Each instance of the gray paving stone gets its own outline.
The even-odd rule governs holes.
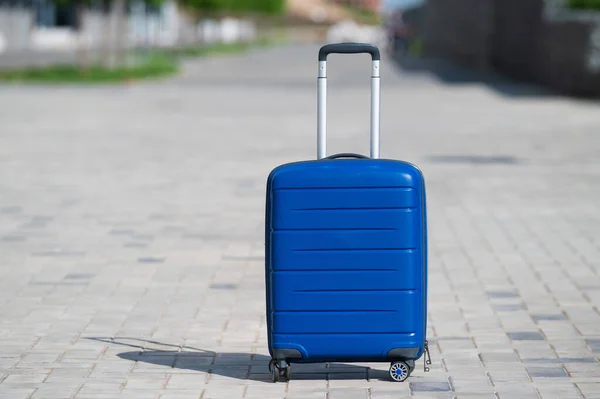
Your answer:
[[[324,399],[328,396],[326,392],[307,392],[305,393],[300,393],[302,394],[294,393],[288,393],[288,395],[284,397],[286,398],[284,399]]]
[[[450,382],[452,390],[456,392],[467,393],[473,393],[477,392],[482,393],[489,393],[492,387],[489,380],[488,375],[482,375],[478,376],[470,375],[466,375],[464,376],[456,376],[450,377]]]
[[[254,398],[259,399],[265,397],[280,398],[284,398],[286,394],[286,384],[261,383],[260,385],[249,385],[246,390],[244,398]]]
[[[526,399],[535,398],[539,398],[538,392],[532,385],[516,382],[495,382],[495,389],[499,397],[503,399],[508,398],[528,398]]]
[[[48,353],[29,353],[22,357],[20,364],[24,365],[39,364],[51,364],[57,362],[62,355],[60,352],[52,352]]]
[[[534,314],[532,315],[533,319],[537,322],[550,321],[559,321],[566,320],[565,316],[561,314]]]
[[[409,398],[410,396],[409,394],[401,395],[397,393],[389,392],[385,392],[381,393],[372,393],[371,395],[371,399],[394,399],[405,398]]]
[[[537,383],[537,389],[541,397],[545,399],[548,398],[561,398],[578,399],[583,398],[578,388],[574,384],[570,383],[558,383],[552,382],[550,383]]]
[[[204,391],[203,398],[217,399],[238,398],[242,398],[244,395],[247,386],[241,385],[237,386],[225,385],[211,385]]]
[[[450,391],[451,388],[448,382],[412,382],[411,380],[410,385],[412,392],[441,392]]]
[[[328,385],[330,389],[335,388],[363,388],[367,389],[370,385],[369,381],[366,380],[366,374],[342,373],[338,374],[334,373],[330,373],[328,376]]]
[[[538,332],[530,332],[524,331],[526,332],[508,332],[507,334],[509,338],[510,339],[514,341],[523,341],[540,340],[544,340],[544,338],[542,334]]]
[[[355,389],[351,390],[347,389],[330,389],[328,395],[328,399],[346,399],[344,398],[353,399],[367,399],[369,396],[367,389]]]
[[[519,293],[513,290],[500,290],[498,291],[488,291],[487,294],[489,298],[514,298],[519,297]]]
[[[157,391],[164,387],[168,383],[168,378],[154,378],[143,376],[129,376],[126,384],[123,389],[130,390],[150,390]]]
[[[451,399],[455,397],[455,395],[450,393],[435,393],[427,392],[429,393],[418,392],[414,392],[412,396],[410,397],[417,398],[421,398],[426,399],[424,398],[435,399]]]
[[[567,374],[564,368],[560,367],[527,367],[527,371],[530,376],[535,380],[537,378],[554,378],[567,377]]]
[[[160,399],[198,399],[202,396],[202,392],[200,392],[200,394],[197,392],[189,391],[185,390],[180,392],[176,391],[167,392],[160,394]]]
[[[491,379],[495,384],[499,382],[516,382],[531,381],[530,377],[525,368],[513,365],[505,365],[499,369],[493,370],[489,370],[488,372]]]
[[[508,352],[498,352],[484,353],[480,353],[479,356],[481,360],[484,364],[491,363],[510,363],[519,362],[518,355],[513,351]]]
[[[32,396],[32,398],[39,399],[37,398],[57,399],[71,398],[77,391],[82,384],[56,383],[50,383],[46,381],[44,384],[38,387]]]
[[[195,374],[175,374],[170,377],[167,386],[167,390],[182,390],[188,388],[194,388],[205,389],[206,385],[207,376]]]
[[[530,359],[539,359],[543,358],[550,359],[557,359],[556,353],[552,347],[548,345],[533,346],[521,345],[516,349],[521,360],[526,361]],[[536,342],[534,341],[521,341],[521,343],[530,342]]]
[[[89,395],[111,395],[115,396],[119,394],[122,390],[125,381],[119,382],[97,381],[89,381],[84,384],[77,393],[76,397]]]
[[[181,77],[127,86],[83,87],[4,86],[0,91],[0,371],[0,397],[23,397],[60,397],[57,386],[81,387],[75,398],[209,397],[320,398],[339,394],[362,397],[370,387],[371,397],[409,397],[411,384],[414,397],[492,397],[496,391],[500,398],[574,397],[574,383],[586,397],[598,396],[600,337],[599,251],[598,184],[600,115],[595,104],[559,97],[507,96],[498,85],[449,85],[426,74],[401,71],[386,58],[383,63],[382,156],[416,163],[427,177],[429,238],[428,336],[432,352],[431,373],[423,373],[421,358],[408,384],[390,383],[386,364],[294,365],[290,383],[270,384],[264,305],[264,186],[269,170],[282,163],[314,158],[315,86],[314,70],[317,47],[297,45],[251,52],[245,55],[186,62]],[[365,152],[368,128],[368,81],[363,60],[339,57],[330,59],[330,152]]]
[[[2,388],[0,391],[0,398],[13,399],[26,399],[30,398],[35,391],[35,388],[17,388],[13,389],[9,388]]]
[[[590,348],[593,352],[600,352],[600,339],[588,339],[586,341]]]
[[[581,391],[585,398],[595,398],[600,396],[600,384],[598,384],[598,382],[593,383],[591,382],[579,382],[576,384],[579,390]]]
[[[28,373],[24,374],[12,374],[7,376],[1,383],[5,386],[15,385],[32,384],[38,384],[42,383],[47,379],[48,375],[47,373]]]
[[[538,359],[532,358],[527,359],[523,362],[526,364],[586,364],[598,364],[598,359],[590,357],[574,358],[567,358],[561,357],[559,358],[542,358]]]

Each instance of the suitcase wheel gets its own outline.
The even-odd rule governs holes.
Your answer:
[[[394,381],[401,382],[405,381],[409,376],[412,370],[406,362],[402,361],[392,362],[389,371],[391,377]]]
[[[280,381],[289,381],[291,378],[291,366],[285,361],[277,361],[276,359],[272,359],[269,363],[269,370],[271,373],[273,383]]]

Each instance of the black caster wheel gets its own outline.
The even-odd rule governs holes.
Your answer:
[[[277,360],[273,359],[269,362],[269,370],[271,374],[273,382],[284,381],[289,381],[291,377],[291,368],[289,365],[284,367],[280,366]],[[286,364],[285,362],[282,363]]]
[[[274,383],[278,382],[279,378],[278,376],[278,372],[275,370],[271,372],[272,382]]]
[[[272,359],[269,363],[268,368],[269,366],[269,372],[271,373],[272,381],[272,382],[276,383],[279,379],[279,370],[277,367],[277,361],[274,359]]]
[[[405,381],[409,376],[412,371],[408,364],[402,360],[397,362],[393,362],[390,367],[389,372],[391,377],[394,381],[401,382]]]
[[[279,380],[282,381],[286,382],[290,380],[291,374],[291,369],[289,366],[284,368],[279,369]]]

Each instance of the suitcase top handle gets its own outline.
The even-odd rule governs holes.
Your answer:
[[[358,43],[338,43],[336,44],[328,44],[321,47],[319,51],[319,60],[317,108],[317,159],[322,159],[326,157],[326,131],[327,73],[326,60],[328,55],[333,53],[344,54],[352,54],[367,53],[371,55],[372,64],[371,71],[371,106],[370,129],[370,157],[374,159],[378,159],[380,154],[379,144],[380,128],[380,73],[379,69],[380,59],[380,52],[378,48],[372,44]]]
[[[351,54],[366,53],[370,54],[373,61],[380,61],[380,53],[379,48],[371,44],[359,43],[338,43],[336,44],[330,44],[322,46],[319,52],[319,61],[326,61],[329,54]]]
[[[370,158],[361,154],[349,153],[338,153],[340,154],[336,154],[325,157],[324,159],[328,159],[331,160],[341,158],[347,158],[366,159],[370,159]]]

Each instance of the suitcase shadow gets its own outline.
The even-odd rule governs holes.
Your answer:
[[[245,380],[271,382],[271,376],[267,365],[271,359],[268,355],[237,352],[217,352],[189,346],[183,346],[168,344],[156,341],[126,337],[105,338],[99,337],[88,337],[87,339],[125,347],[134,348],[139,350],[122,352],[116,354],[120,359],[136,362],[136,367],[142,369],[158,369],[162,367],[195,372],[210,373],[215,376]],[[306,364],[292,364],[292,380],[389,380],[388,363],[381,363],[381,369],[374,369],[362,365],[341,363],[308,363]]]

